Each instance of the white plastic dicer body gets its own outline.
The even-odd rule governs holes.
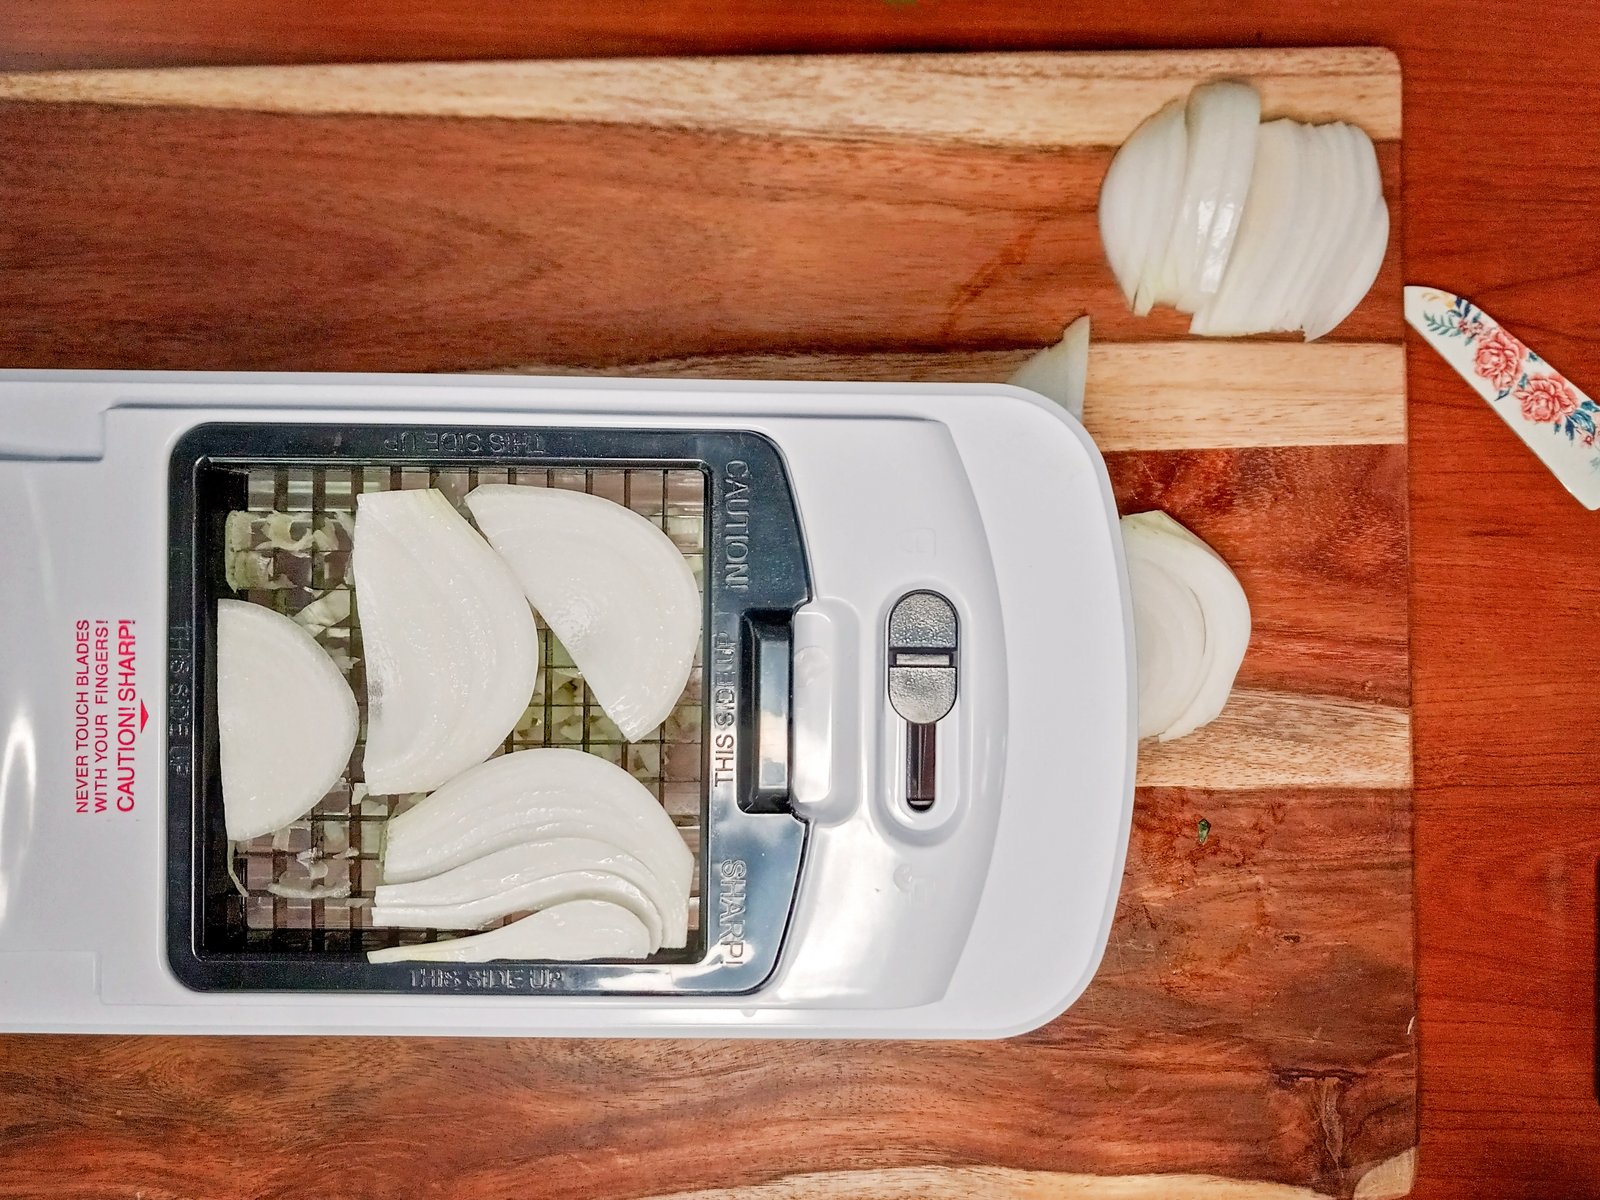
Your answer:
[[[1075,1001],[1099,965],[1115,907],[1130,826],[1134,756],[1131,622],[1116,514],[1101,456],[1073,418],[1033,394],[1005,386],[758,384],[476,377],[0,372],[0,1028],[8,1031],[878,1037],[993,1037],[1033,1029]],[[173,452],[194,430],[216,424],[320,429],[386,426],[409,431],[412,452],[494,455],[481,430],[738,431],[776,446],[798,516],[810,598],[791,614],[783,812],[760,818],[804,831],[774,968],[751,989],[633,991],[621,975],[588,993],[541,989],[539,972],[499,973],[529,994],[474,993],[469,975],[434,972],[427,988],[300,987],[287,960],[274,987],[195,988],[173,957],[204,956],[200,929],[174,927],[172,900],[190,888],[190,849],[169,817],[189,730],[216,719],[206,680],[189,676],[189,634],[171,620]],[[907,781],[919,728],[896,712],[885,685],[892,664],[945,661],[912,653],[896,661],[888,616],[912,592],[938,596],[959,626],[958,678],[924,782]],[[700,859],[702,910],[736,912],[760,860],[729,869],[712,851]]]

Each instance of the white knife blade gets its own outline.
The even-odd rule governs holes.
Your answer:
[[[1597,443],[1600,407],[1552,366],[1470,301],[1439,289],[1407,285],[1404,305],[1407,322],[1480,394],[1577,500],[1590,510],[1600,509],[1600,447]]]

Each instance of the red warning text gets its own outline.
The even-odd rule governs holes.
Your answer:
[[[138,681],[139,646],[135,620],[82,618],[75,621],[72,681],[73,717],[74,810],[80,814],[132,813],[136,808],[138,793],[137,744],[149,716],[140,695]]]

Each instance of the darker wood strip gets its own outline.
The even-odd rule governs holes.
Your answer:
[[[524,1198],[533,1179],[541,1197],[600,1200],[873,1165],[984,1163],[1029,1169],[1117,1174],[1192,1170],[1311,1186],[1346,1196],[1363,1170],[1414,1143],[1410,1010],[1409,818],[1402,794],[1343,792],[1221,793],[1142,791],[1112,945],[1097,983],[1068,1015],[1025,1038],[983,1043],[540,1041],[56,1038],[15,1039],[0,1066],[0,1102],[0,1162],[8,1193],[97,1198],[130,1183],[151,1193],[276,1197],[333,1178],[348,1195],[408,1194],[425,1177],[453,1196]],[[352,1157],[351,1131],[385,1154]],[[1054,916],[1034,913],[1044,944]],[[1195,837],[1200,816],[1211,822],[1204,846]]]
[[[1008,348],[1053,342],[1066,322],[1088,308],[1103,339],[1162,339],[1182,334],[1186,319],[1170,311],[1144,321],[1128,315],[1101,256],[1094,200],[1110,151],[1090,148],[1033,152],[717,136],[641,129],[491,120],[278,115],[223,111],[0,104],[0,202],[9,218],[8,286],[0,296],[0,355],[10,366],[449,371],[538,363],[603,365],[708,353]],[[1399,340],[1398,273],[1392,261],[1373,295],[1338,333],[1347,340]]]
[[[1237,573],[1252,605],[1252,640],[1239,677],[1240,686],[1346,698],[1402,707],[1410,705],[1407,604],[1408,544],[1405,446],[1305,447],[1115,453],[1106,457],[1119,507],[1125,513],[1161,508],[1208,542]]]
[[[314,0],[272,0],[248,7],[218,6],[209,0],[59,0],[44,6],[28,0],[0,1],[0,65],[23,70],[55,67],[323,62],[805,52],[1106,49],[1149,47],[1396,45],[1409,15],[1420,25],[1438,27],[1456,13],[1448,0],[1427,0],[1406,9],[1380,4],[1303,9],[1257,2],[1221,9],[1186,0],[1176,9],[1131,10],[1107,3],[1085,5],[1067,21],[1054,4],[996,6],[986,0],[944,0],[931,4],[862,4],[854,0],[810,0],[802,14],[783,0],[750,0],[730,7],[724,0],[621,0],[601,6],[586,0],[549,0],[532,7],[509,0],[395,0],[370,12],[328,8]],[[1517,32],[1531,38],[1542,26],[1531,18]]]

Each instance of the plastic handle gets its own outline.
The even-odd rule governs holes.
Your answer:
[[[740,740],[748,748],[746,766],[749,785],[741,799],[741,808],[756,813],[790,812],[790,719],[792,696],[791,682],[793,645],[791,629],[787,621],[755,617],[746,622],[745,638],[748,685],[745,690],[749,712],[745,715],[746,735]]]

